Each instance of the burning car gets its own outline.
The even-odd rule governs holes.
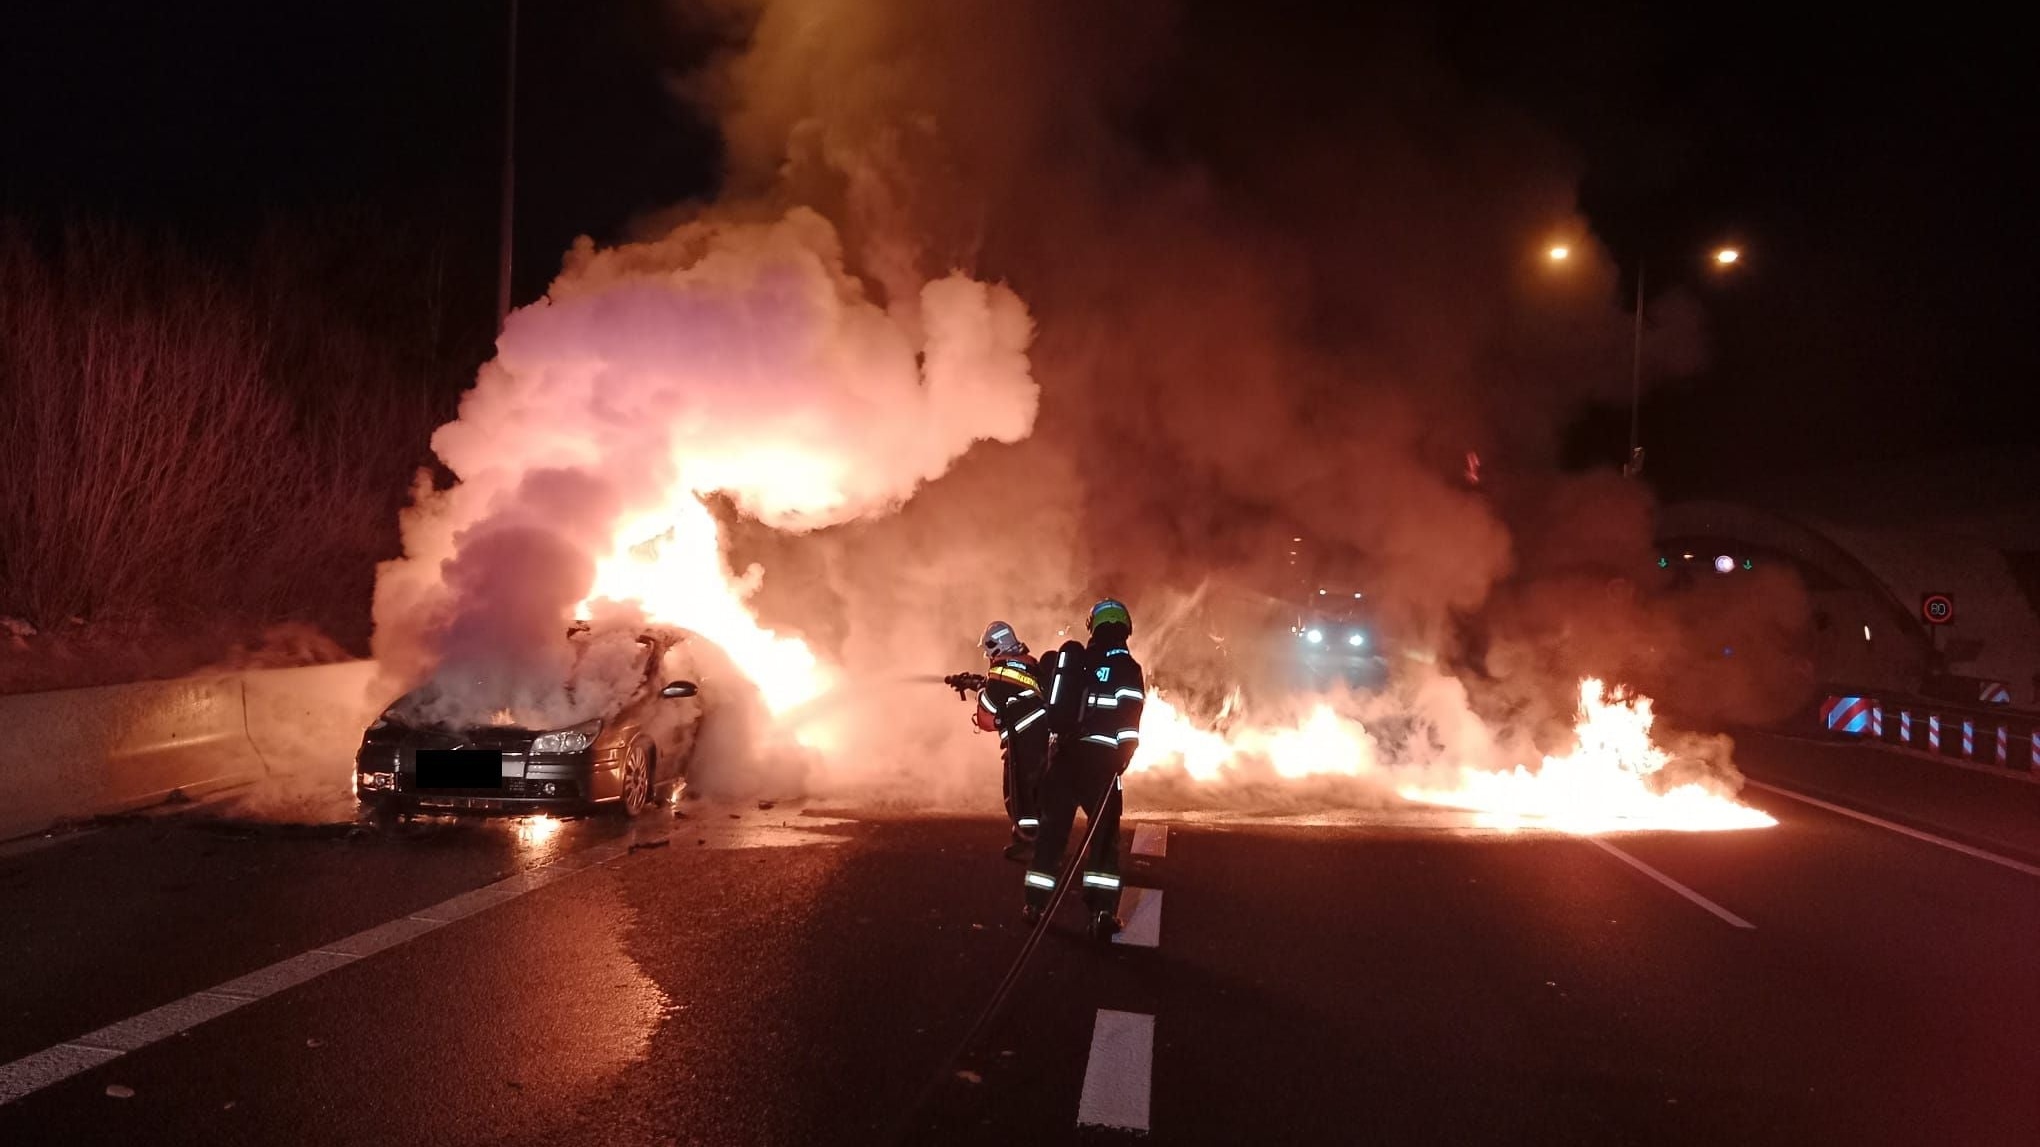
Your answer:
[[[366,731],[357,754],[354,784],[358,803],[371,821],[384,822],[399,815],[508,815],[613,811],[632,817],[667,798],[685,782],[701,714],[696,682],[675,676],[691,663],[684,631],[644,629],[613,667],[618,672],[598,682],[585,679],[595,641],[584,625],[571,632],[573,669],[565,686],[570,697],[578,688],[581,720],[563,727],[534,728],[506,711],[487,721],[447,717],[443,682],[428,683],[394,702]]]

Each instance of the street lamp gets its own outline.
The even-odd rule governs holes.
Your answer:
[[[496,334],[502,333],[511,303],[512,249],[514,201],[517,69],[519,0],[510,0],[508,7],[503,107],[504,125],[499,217],[499,258],[496,312]]]
[[[1625,477],[1637,477],[1641,474],[1643,455],[1639,435],[1640,389],[1643,341],[1646,307],[1646,259],[1639,254],[1636,271],[1633,329],[1629,448],[1623,471]],[[1743,255],[1739,247],[1725,246],[1714,250],[1711,261],[1723,269],[1737,264]],[[1555,265],[1567,262],[1572,252],[1567,244],[1555,243],[1546,252],[1549,261]]]

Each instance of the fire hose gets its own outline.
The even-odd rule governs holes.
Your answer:
[[[1066,857],[1050,898],[1000,982],[963,1037],[928,1079],[884,1141],[894,1143],[906,1143],[915,1130],[915,1121],[938,1090],[950,1079],[955,1068],[990,1026],[1018,984],[1028,961],[1040,943],[1090,849],[1099,827],[1100,816],[1087,812],[1087,830],[1081,845]],[[1102,810],[1119,778],[1115,772],[1093,808]],[[1053,768],[1055,747],[1052,743],[1048,768],[1043,775]]]

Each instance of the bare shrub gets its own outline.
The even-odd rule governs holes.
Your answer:
[[[105,226],[70,226],[46,242],[22,222],[0,223],[0,616],[22,617],[48,633],[86,625],[146,642],[151,631],[206,629],[230,645],[282,620],[316,623],[354,647],[364,646],[374,563],[395,552],[395,511],[465,368],[439,351],[437,336],[388,341],[322,296],[314,275],[337,241],[271,229],[241,267],[201,260],[175,247]]]

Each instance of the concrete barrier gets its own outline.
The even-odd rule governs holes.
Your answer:
[[[383,707],[366,694],[376,666],[368,660],[287,669],[250,671],[242,674],[246,736],[272,772],[306,758],[324,759],[339,747],[349,768],[362,731]]]
[[[370,698],[367,691],[376,669],[374,662],[364,661],[291,669],[250,672],[243,676],[247,735],[264,766],[263,782],[236,800],[237,810],[248,815],[294,822],[324,823],[353,816],[352,777],[354,755],[363,731],[390,698]]]
[[[347,759],[374,707],[365,694],[374,663],[354,662],[283,670],[257,670],[163,681],[0,697],[0,839],[37,831],[59,820],[120,812],[157,803],[176,790],[195,796],[276,777],[302,775],[330,788],[329,771],[345,786]]]

